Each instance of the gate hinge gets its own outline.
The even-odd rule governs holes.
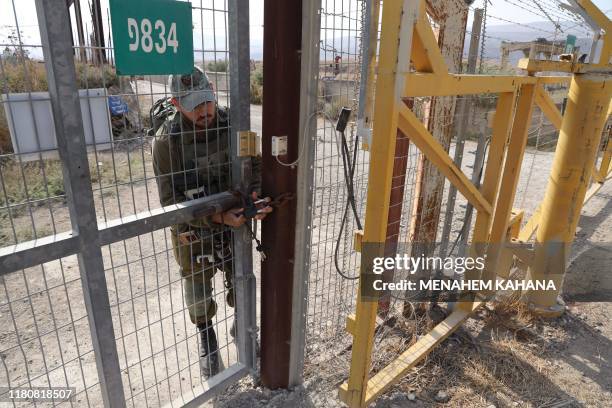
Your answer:
[[[261,155],[260,148],[260,139],[259,135],[255,132],[251,131],[238,131],[237,134],[238,141],[237,142],[238,149],[237,154],[238,157],[246,157],[251,156],[253,157]]]

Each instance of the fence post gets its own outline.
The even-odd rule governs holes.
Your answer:
[[[117,351],[100,244],[83,127],[71,39],[68,9],[64,0],[36,0],[36,7],[47,74],[48,85],[57,139],[58,149],[63,168],[64,187],[69,208],[73,234],[77,237],[80,249],[78,259],[85,303],[104,405],[108,407],[125,407],[123,387]]]
[[[305,150],[298,166],[297,177],[297,198],[295,244],[295,256],[293,289],[290,348],[289,375],[289,386],[295,386],[302,382],[304,360],[307,319],[309,273],[311,257],[311,234],[314,170],[315,140],[317,132],[317,104],[319,76],[319,59],[320,17],[321,0],[314,0],[303,4],[300,103],[300,113],[299,126],[301,130],[299,144]]]
[[[265,100],[262,113],[262,126],[263,130],[262,147],[263,164],[262,181],[264,191],[271,196],[277,196],[283,193],[295,194],[297,187],[297,172],[288,164],[300,159],[299,134],[304,131],[299,128],[300,110],[300,69],[302,21],[302,1],[264,0],[264,88]],[[293,273],[295,262],[295,237],[296,205],[294,200],[277,209],[262,223],[262,236],[266,249],[266,258],[261,267],[261,343],[261,383],[268,388],[286,388],[289,383],[290,345],[291,332]],[[272,136],[287,136],[288,153],[279,157],[272,156]]]
[[[468,127],[468,122],[472,109],[471,105],[474,100],[471,96],[465,95],[458,100],[453,124],[457,124],[456,129],[456,142],[454,156],[454,163],[461,167],[464,152],[465,138]],[[465,73],[471,74],[475,73],[483,14],[481,9],[478,8],[474,10],[468,57],[468,65]],[[455,186],[451,184],[449,188],[445,215],[443,229],[441,237],[441,247],[440,254],[444,257],[447,253],[453,218],[457,191]],[[466,229],[463,233],[462,242],[459,249],[460,253],[465,253],[465,245],[467,244],[469,236],[469,227],[471,224],[471,210],[467,211],[472,206],[467,203],[465,221]],[[479,171],[477,164],[480,163],[474,159],[474,166],[472,176],[472,181],[474,181],[474,175],[478,175]],[[479,140],[479,146],[484,144]]]
[[[574,74],[569,90],[567,108],[561,124],[561,128],[550,176],[544,198],[541,205],[540,220],[536,235],[535,259],[533,264],[529,269],[529,279],[538,280],[553,280],[556,290],[532,290],[527,292],[526,297],[530,309],[543,316],[553,317],[563,313],[565,306],[557,304],[557,298],[562,286],[569,254],[597,156],[597,151],[605,123],[612,94],[612,81],[607,74],[591,73],[593,74]]]
[[[252,178],[253,174],[250,157],[237,157],[237,132],[250,130],[250,59],[249,36],[249,0],[230,0],[228,4],[228,17],[230,88],[230,118],[232,149],[232,177],[235,184],[242,184],[248,185]],[[256,314],[256,284],[253,268],[252,249],[251,238],[247,229],[244,227],[234,233],[233,251],[234,255],[234,261],[236,312],[237,344],[239,361],[251,369],[255,369],[255,342],[257,337]]]

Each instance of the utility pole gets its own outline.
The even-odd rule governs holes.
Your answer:
[[[104,34],[103,23],[100,4],[100,0],[92,0],[92,7],[91,11],[93,27],[93,34],[94,40],[92,46],[95,47],[93,51],[94,58],[94,62],[96,65],[107,64],[106,55]]]
[[[300,151],[300,95],[302,32],[302,1],[264,0],[264,85],[265,99],[262,116],[263,123],[262,154],[263,163],[262,188],[266,195],[275,197],[283,193],[297,193],[297,166],[282,165],[278,162],[293,163],[298,159]],[[262,224],[262,238],[266,257],[261,266],[261,343],[261,378],[263,385],[269,388],[286,388],[289,384],[290,350],[292,319],[292,298],[295,249],[296,200],[291,200],[286,205],[276,209]],[[288,154],[276,157],[271,156],[273,136],[287,136]]]
[[[83,27],[82,16],[81,11],[80,0],[74,0],[75,17],[77,28],[77,32],[79,44],[79,51],[80,61],[87,64],[87,58],[85,46],[85,37]]]

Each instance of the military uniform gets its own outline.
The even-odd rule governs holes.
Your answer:
[[[157,179],[160,201],[163,206],[170,205],[226,191],[231,188],[231,167],[229,147],[229,121],[227,109],[218,108],[215,120],[211,127],[205,130],[198,130],[178,112],[168,117],[156,133],[156,138],[153,148],[153,167]],[[192,322],[197,325],[210,321],[216,312],[216,304],[213,298],[212,280],[218,268],[224,272],[227,291],[226,301],[232,308],[234,303],[232,282],[231,235],[229,230],[220,224],[216,224],[207,217],[170,227],[174,255],[179,265],[184,287],[184,297]]]
[[[204,71],[195,65],[190,74],[170,75],[168,83],[173,99],[164,99],[156,102],[151,109],[152,133],[156,136],[153,148],[153,164],[161,205],[166,206],[227,191],[232,188],[231,177],[229,118],[227,110],[218,107],[213,87]],[[218,268],[224,272],[227,291],[226,301],[229,306],[234,306],[233,287],[233,261],[231,255],[231,231],[225,225],[214,223],[209,216],[171,227],[171,236],[174,256],[179,265],[184,287],[184,296],[191,320],[196,325],[200,339],[199,350],[201,375],[207,379],[218,373],[220,366],[218,343],[212,319],[216,312],[216,304],[213,298],[213,279]],[[251,169],[257,176],[248,189],[259,193],[261,182],[259,175],[261,158],[251,158]],[[208,123],[213,105],[217,113],[212,122],[206,129],[196,128],[191,120],[201,123]],[[229,330],[232,337],[236,336],[235,325]]]

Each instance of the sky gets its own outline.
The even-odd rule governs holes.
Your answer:
[[[192,5],[196,8],[193,12],[194,30],[201,35],[194,35],[194,48],[211,52],[196,53],[196,59],[226,58],[223,52],[227,49],[225,20],[226,12],[213,12],[212,9],[222,9],[226,7],[227,0],[193,0]],[[3,47],[8,41],[7,37],[16,27],[16,15],[24,44],[40,44],[34,0],[0,0],[0,43]],[[536,6],[535,0],[490,0],[488,7],[488,16],[487,25],[494,25],[525,24],[546,19]],[[251,51],[252,55],[261,55],[263,38],[263,0],[250,0],[250,23]],[[348,10],[356,15],[358,4],[357,0],[322,0],[322,5],[329,11],[334,8],[339,14]],[[537,1],[554,20],[564,17],[564,13],[558,10],[555,0],[539,0]],[[612,16],[612,0],[593,0],[608,16]],[[106,34],[108,38],[108,0],[101,0],[102,12]],[[88,0],[81,0],[84,18],[89,14],[87,10]],[[483,0],[476,0],[470,8],[482,7]],[[32,48],[29,52],[34,56],[40,56],[40,49]],[[87,18],[86,25],[87,32],[91,32],[91,21]],[[469,20],[468,27],[472,24]]]

